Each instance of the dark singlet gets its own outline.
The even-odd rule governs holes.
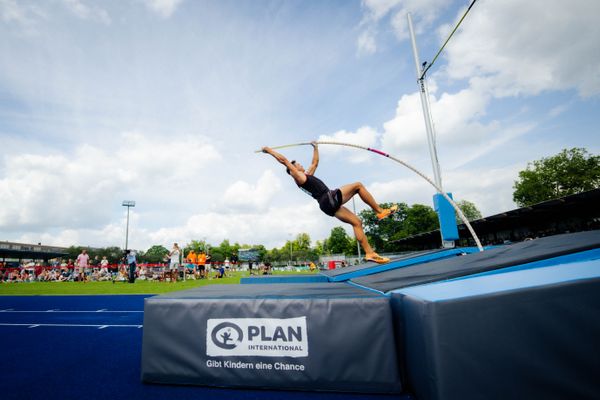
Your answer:
[[[301,189],[314,198],[319,204],[320,209],[329,216],[334,216],[337,211],[342,205],[342,195],[339,189],[330,190],[321,180],[311,175],[306,174],[306,181],[302,184],[297,186]]]
[[[306,174],[306,181],[302,184],[298,186],[304,191],[315,199],[318,200],[326,193],[329,191],[329,188],[319,179],[311,175]]]

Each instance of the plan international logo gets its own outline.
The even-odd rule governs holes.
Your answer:
[[[207,322],[206,347],[208,356],[253,356],[276,357],[308,357],[308,346],[306,317],[284,319],[254,318],[210,319]]]

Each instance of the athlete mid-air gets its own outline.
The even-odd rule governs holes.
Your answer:
[[[288,173],[299,187],[313,197],[319,204],[320,209],[329,216],[333,216],[346,223],[352,225],[355,236],[365,252],[365,260],[380,263],[388,263],[389,259],[378,255],[371,247],[363,230],[362,222],[354,213],[344,206],[354,195],[358,194],[363,201],[372,208],[380,220],[390,215],[398,209],[397,204],[388,209],[382,209],[360,181],[345,185],[337,189],[330,190],[321,180],[313,175],[319,163],[318,146],[316,142],[311,142],[313,149],[313,157],[311,165],[307,170],[299,163],[294,160],[290,161],[279,153],[268,147],[263,147],[262,152],[269,154],[286,167]]]

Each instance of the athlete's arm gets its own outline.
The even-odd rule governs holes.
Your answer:
[[[262,150],[265,153],[269,154],[275,158],[279,162],[285,166],[290,172],[290,174],[298,184],[302,184],[306,181],[306,177],[304,173],[300,171],[285,157],[279,153],[268,147],[263,147]]]
[[[316,170],[318,166],[319,160],[318,147],[317,143],[313,141],[311,144],[313,147],[313,157],[312,162],[310,166],[307,171],[307,174],[312,175],[313,175]]]

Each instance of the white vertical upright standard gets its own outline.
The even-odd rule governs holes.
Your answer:
[[[420,95],[427,136],[435,183],[438,188],[443,189],[442,184],[440,169],[437,153],[435,139],[435,135],[433,121],[430,109],[429,98],[421,63],[419,56],[411,16],[408,12],[407,17],[413,52]],[[440,233],[443,247],[454,247],[454,242],[445,240],[440,225]]]
[[[409,12],[407,16],[410,35],[415,63],[420,95],[423,111],[430,154],[433,170],[435,184],[440,188],[442,188],[441,177],[435,142],[434,129],[428,99],[428,95],[424,77],[421,76],[422,72],[422,69],[415,38],[411,16]]]

